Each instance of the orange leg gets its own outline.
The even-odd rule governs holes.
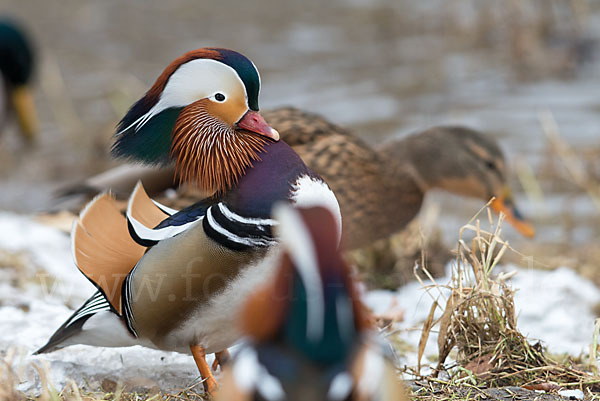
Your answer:
[[[226,348],[225,350],[215,353],[215,359],[212,365],[213,372],[217,370],[217,366],[221,366],[221,371],[225,365],[230,361],[231,357],[229,352]]]
[[[200,346],[196,345],[192,345],[190,348],[196,364],[199,370],[201,376],[203,380],[204,390],[208,393],[212,395],[215,391],[217,387],[217,383],[205,359],[206,354],[204,348]]]

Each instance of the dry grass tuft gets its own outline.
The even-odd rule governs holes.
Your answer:
[[[49,366],[45,364],[25,363],[23,356],[16,348],[10,348],[3,359],[0,359],[0,401],[129,401],[203,401],[208,399],[204,393],[200,392],[202,387],[200,381],[194,382],[188,387],[174,394],[151,390],[136,390],[129,384],[116,383],[110,388],[106,388],[105,383],[102,384],[101,388],[92,390],[81,387],[72,380],[68,380],[64,388],[60,391],[51,383]],[[27,394],[19,390],[18,386],[28,375],[32,375],[40,385],[39,390]]]
[[[20,400],[24,398],[24,395],[16,389],[16,387],[19,381],[16,373],[11,366],[12,362],[15,357],[15,350],[9,350],[5,358],[0,361],[0,401],[16,400]]]
[[[500,238],[503,216],[499,220],[494,229],[492,215],[488,213],[493,232],[483,231],[477,219],[474,226],[468,225],[461,229],[455,273],[452,285],[452,292],[446,304],[440,323],[440,329],[438,341],[439,355],[438,371],[441,368],[451,350],[456,346],[458,350],[458,364],[485,377],[492,371],[510,370],[527,362],[539,367],[544,363],[542,351],[531,347],[524,337],[517,331],[513,292],[504,281],[504,276],[496,280],[492,279],[492,273],[509,245]],[[474,231],[475,235],[470,246],[463,240],[465,231]],[[513,383],[501,383],[507,385]]]
[[[442,383],[452,386],[463,384],[478,387],[526,386],[524,388],[557,390],[562,387],[600,390],[600,378],[589,372],[591,368],[576,369],[570,361],[556,362],[549,357],[540,343],[531,343],[518,331],[514,303],[514,290],[505,282],[516,272],[495,274],[494,270],[506,251],[516,252],[501,236],[503,218],[502,214],[495,223],[491,213],[487,208],[487,216],[491,229],[487,231],[481,228],[480,221],[476,216],[461,229],[456,261],[451,284],[443,287],[451,290],[446,299],[441,318],[436,322],[425,324],[420,349],[424,348],[432,327],[437,323],[439,327],[438,343],[439,355],[438,365],[432,376],[426,379],[438,384]],[[455,348],[457,352],[456,362],[449,367],[445,365],[447,357]],[[437,378],[442,370],[450,376],[449,382]],[[468,244],[465,238],[467,233],[474,235]],[[442,286],[433,286],[438,289],[442,293]]]

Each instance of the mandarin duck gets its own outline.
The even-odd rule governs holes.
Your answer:
[[[466,127],[439,126],[385,143],[374,149],[345,129],[331,123],[321,116],[289,107],[263,112],[265,117],[287,143],[298,153],[307,165],[325,179],[339,201],[344,223],[344,244],[347,249],[357,249],[401,231],[419,213],[426,191],[437,188],[463,196],[478,198],[486,202],[495,197],[491,207],[497,212],[503,212],[511,224],[524,236],[533,237],[535,230],[517,210],[507,182],[507,168],[502,151],[491,137]],[[107,188],[131,189],[132,173],[140,176],[158,192],[179,183],[173,167],[161,171],[160,179],[153,178],[153,169],[127,171],[125,167],[120,167],[121,171],[113,170],[90,179],[67,192],[85,192],[96,193]],[[179,197],[168,202],[190,202],[185,190],[180,190]],[[196,192],[191,191],[191,199],[198,196]]]
[[[129,200],[126,215],[121,214],[113,198],[105,192],[87,205],[73,225],[72,246],[76,266],[99,289],[55,333],[37,353],[48,352],[74,344],[84,344],[103,347],[141,345],[162,350],[192,353],[208,392],[214,391],[216,382],[205,360],[206,353],[215,353],[219,363],[228,357],[226,349],[242,336],[234,321],[250,293],[274,272],[280,249],[272,230],[278,224],[270,215],[275,202],[289,202],[304,206],[321,205],[332,211],[341,232],[341,219],[336,198],[322,179],[306,167],[300,158],[258,114],[259,76],[253,63],[241,54],[227,49],[206,48],[186,53],[167,67],[144,97],[133,106],[120,123],[113,148],[114,155],[148,163],[169,163],[173,158],[179,176],[213,195],[177,212],[151,200],[141,185],[136,186]]]
[[[8,19],[0,18],[0,129],[9,116],[13,113],[15,114],[20,128],[20,132],[28,144],[32,142],[37,131],[38,125],[34,102],[29,88],[33,74],[35,60],[31,43],[21,26],[13,21]]]
[[[323,207],[295,208],[288,205],[276,206],[274,216],[280,223],[277,230],[283,249],[276,274],[250,297],[240,317],[242,329],[249,340],[236,355],[231,365],[226,368],[222,387],[217,397],[219,401],[267,400],[271,401],[296,400],[398,401],[407,399],[386,347],[373,333],[372,320],[366,308],[359,299],[357,290],[349,269],[343,260],[338,245],[338,226],[333,215]]]

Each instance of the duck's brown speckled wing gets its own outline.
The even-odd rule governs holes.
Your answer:
[[[334,135],[341,135],[347,137],[354,138],[348,131],[328,121],[318,114],[308,112],[292,107],[284,107],[261,112],[267,122],[274,128],[279,131],[281,139],[293,147],[313,143],[319,140],[328,138]]]
[[[348,131],[327,121],[321,116],[292,108],[284,108],[264,112],[265,119],[279,131],[282,139],[292,146],[310,168],[322,176],[334,192],[340,204],[343,219],[344,245],[349,249],[359,248],[401,230],[418,212],[422,202],[423,194],[414,181],[409,169],[398,160],[389,159],[375,151],[368,145]]]

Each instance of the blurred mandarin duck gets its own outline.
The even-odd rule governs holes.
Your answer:
[[[524,236],[533,237],[535,230],[516,208],[507,181],[507,168],[501,149],[492,138],[469,128],[449,126],[439,126],[399,139],[394,140],[374,149],[348,131],[329,122],[321,116],[292,108],[282,108],[263,113],[266,119],[277,129],[281,136],[301,157],[307,165],[325,179],[339,201],[344,223],[344,244],[347,249],[361,248],[400,231],[418,214],[427,190],[438,188],[463,196],[478,198],[485,202],[495,197],[491,207],[497,212],[503,212],[511,224]],[[121,166],[121,175],[115,169],[88,180],[88,184],[81,184],[75,192],[84,190],[93,193],[112,187],[121,188],[134,181],[132,177],[124,180],[126,168]],[[158,191],[178,184],[173,168],[158,172],[150,168],[143,171],[137,168],[128,172],[144,176],[143,181]],[[190,197],[183,188],[176,199],[167,200],[172,203],[190,203]],[[191,190],[191,199],[198,194]]]
[[[73,344],[83,344],[106,347],[140,345],[163,350],[192,353],[208,392],[214,392],[216,382],[205,360],[206,353],[216,353],[218,363],[228,358],[226,349],[242,337],[235,320],[251,292],[273,274],[281,250],[272,231],[277,222],[270,216],[275,202],[289,202],[307,206],[322,205],[332,211],[341,232],[341,218],[335,196],[322,179],[306,167],[300,158],[278,135],[258,113],[259,75],[253,63],[241,54],[225,49],[205,48],[186,53],[168,66],[145,96],[134,105],[120,123],[113,150],[114,155],[152,164],[170,163],[171,157],[182,180],[214,194],[180,211],[172,210],[151,200],[141,185],[137,185],[129,199],[126,217],[121,214],[113,198],[106,193],[97,197],[81,212],[72,229],[72,248],[77,267],[99,289],[54,334],[38,353],[50,352]]]
[[[282,205],[276,208],[275,217],[280,223],[277,229],[284,250],[280,258],[277,274],[251,297],[240,317],[244,332],[250,341],[238,352],[231,365],[226,368],[222,387],[217,396],[218,401],[270,400],[287,401],[301,400],[394,401],[408,400],[395,369],[382,344],[374,340],[370,316],[360,300],[348,267],[344,262],[338,248],[338,226],[333,215],[323,207],[297,208]]]
[[[0,128],[2,128],[8,118],[14,113],[19,124],[20,132],[28,143],[32,143],[38,128],[38,124],[34,101],[29,88],[33,75],[35,60],[32,46],[22,27],[10,19],[0,18]]]

